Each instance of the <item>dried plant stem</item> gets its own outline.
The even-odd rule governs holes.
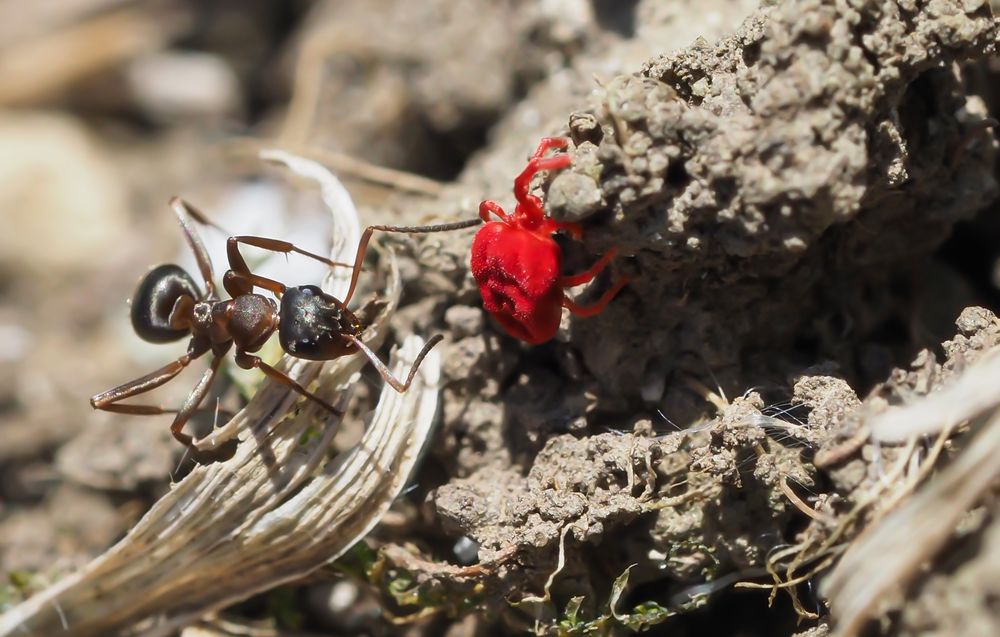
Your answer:
[[[440,196],[445,187],[442,183],[423,176],[370,163],[347,154],[316,147],[304,143],[282,142],[281,146],[298,156],[319,162],[340,175],[395,190],[434,197]],[[255,139],[239,138],[227,142],[222,151],[231,155],[246,156],[254,156],[267,145]]]
[[[1000,400],[995,388],[1000,387],[1000,348],[983,355],[978,361],[951,383],[921,400],[909,405],[890,408],[876,418],[871,425],[872,438],[884,442],[899,442],[915,436],[934,434],[942,429],[951,427],[998,404]]]
[[[909,582],[924,562],[935,554],[953,533],[959,520],[1000,478],[1000,463],[996,459],[996,452],[1000,445],[1000,410],[993,413],[985,425],[959,457],[921,491],[888,516],[849,549],[825,583],[824,589],[829,596],[838,621],[835,634],[839,637],[856,636],[887,595]]]

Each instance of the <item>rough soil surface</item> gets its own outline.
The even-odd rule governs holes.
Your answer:
[[[550,559],[563,538],[569,579],[595,577],[591,545],[597,544],[603,575],[638,561],[631,582],[658,580],[661,594],[702,577],[760,569],[768,552],[794,527],[797,516],[783,490],[789,484],[810,501],[835,504],[879,476],[848,480],[850,461],[817,474],[810,450],[822,458],[858,419],[859,395],[895,393],[894,402],[927,392],[947,379],[945,370],[905,382],[913,373],[892,370],[953,333],[952,321],[975,297],[951,270],[930,259],[955,223],[968,219],[996,198],[993,138],[984,101],[968,93],[959,62],[980,57],[994,46],[998,28],[984,3],[806,3],[777,4],[752,16],[732,35],[650,59],[638,74],[612,77],[563,123],[575,143],[572,168],[549,179],[546,202],[553,217],[585,222],[584,245],[568,245],[567,271],[579,269],[613,244],[626,256],[615,263],[633,281],[600,317],[566,322],[556,344],[527,351],[514,361],[511,347],[469,308],[449,307],[444,323],[453,329],[453,395],[445,404],[445,448],[455,480],[433,491],[431,502],[445,533],[471,537],[485,561],[512,545]],[[726,405],[713,420],[705,388],[717,385],[730,396],[756,386],[782,410],[753,392]],[[521,107],[543,109],[547,85],[538,87]],[[581,461],[590,466],[573,468],[579,479],[541,480]],[[947,354],[972,333],[963,314],[959,336],[943,345]],[[858,469],[871,472],[872,448],[856,449]],[[932,352],[924,351],[912,365],[936,368]],[[677,503],[653,512],[650,503],[684,494]],[[546,573],[536,573],[528,591],[540,592]],[[463,181],[478,184],[484,176],[474,169]],[[590,584],[587,599],[601,599]]]

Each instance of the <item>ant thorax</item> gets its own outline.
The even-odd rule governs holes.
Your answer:
[[[258,294],[244,294],[216,306],[224,306],[225,328],[238,348],[243,351],[250,352],[259,351],[270,337],[278,326],[278,307],[274,300]]]

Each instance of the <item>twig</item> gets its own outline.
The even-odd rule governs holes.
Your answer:
[[[318,162],[342,176],[356,179],[396,190],[434,197],[440,196],[445,187],[442,183],[416,174],[376,165],[346,154],[296,143],[278,143],[283,147],[295,154]],[[227,142],[224,151],[245,157],[254,156],[264,147],[275,145],[248,138],[237,138]]]
[[[1000,463],[996,459],[996,452],[1000,445],[1000,409],[991,415],[987,423],[960,456],[922,491],[885,518],[869,533],[850,548],[823,586],[839,619],[834,634],[840,637],[851,637],[858,634],[865,623],[873,614],[879,601],[892,591],[905,586],[917,573],[922,563],[936,554],[953,533],[959,520],[1000,478]]]
[[[871,425],[872,437],[883,442],[900,442],[911,437],[932,434],[961,422],[987,410],[1000,403],[1000,394],[996,391],[1000,384],[1000,347],[987,353],[951,383],[915,403],[901,407],[891,407],[877,417]]]

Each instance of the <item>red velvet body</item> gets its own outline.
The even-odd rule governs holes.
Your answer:
[[[560,248],[551,236],[550,231],[527,230],[516,225],[494,221],[484,225],[477,234],[472,246],[471,267],[473,275],[479,285],[485,309],[496,317],[512,336],[532,344],[540,344],[552,338],[558,330],[562,306],[563,290],[559,284],[562,256]]]

